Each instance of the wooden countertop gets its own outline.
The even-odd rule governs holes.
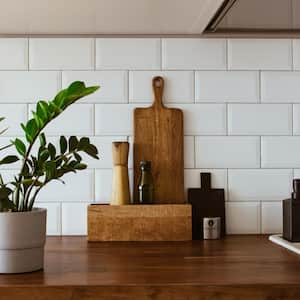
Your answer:
[[[44,271],[15,275],[0,275],[0,299],[32,299],[37,300],[44,299],[65,300],[120,299],[157,299],[161,300],[176,299],[268,299],[300,299],[300,257],[268,241],[266,236],[229,236],[222,240],[212,241],[173,242],[125,242],[87,243],[85,237],[51,237],[47,239]]]

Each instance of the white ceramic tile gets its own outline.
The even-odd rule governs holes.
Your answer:
[[[192,136],[185,136],[184,139],[184,168],[194,168],[195,166],[195,148],[194,137]]]
[[[56,202],[70,202],[74,201],[85,202],[90,202],[94,201],[94,170],[82,170],[75,173],[69,173],[65,175],[62,179],[65,183],[65,185],[58,181],[52,181],[41,190],[38,197],[38,201],[45,202],[51,201]]]
[[[300,105],[298,104],[294,104],[293,107],[293,134],[296,135],[300,135]]]
[[[14,176],[18,175],[19,170],[17,169],[3,169],[1,165],[1,169],[0,173],[5,183],[7,183],[14,180]]]
[[[294,169],[294,178],[300,178],[300,169]]]
[[[293,65],[295,70],[300,70],[300,41],[299,39],[295,39],[294,41],[293,39]],[[300,11],[298,8],[298,12]]]
[[[160,68],[160,39],[156,38],[98,38],[96,41],[96,69],[129,69],[136,70],[140,69],[144,70],[147,69],[152,70]]]
[[[259,102],[259,73],[254,71],[197,71],[195,75],[195,94],[196,102]]]
[[[133,71],[129,73],[129,102],[145,102],[149,103],[153,101],[152,78],[156,76],[162,76],[165,82],[164,89],[164,102],[169,103],[194,103],[194,73],[191,71]]]
[[[42,99],[45,100],[49,100],[53,98],[59,90],[60,86],[60,76],[59,72],[49,71],[0,71],[0,102],[5,103],[22,103],[35,102]]]
[[[296,168],[300,167],[300,137],[262,137],[261,152],[261,163],[263,168]]]
[[[228,129],[230,135],[292,135],[292,104],[230,104],[228,107]]]
[[[135,105],[118,104],[112,105],[103,105],[99,104],[95,106],[95,135],[131,135],[133,132],[133,113]],[[137,106],[142,107],[142,103]]]
[[[201,188],[200,173],[211,173],[211,180],[212,188],[225,189],[225,198],[228,198],[226,197],[227,191],[227,171],[224,169],[185,169],[184,171],[184,175],[185,187],[186,193],[188,188]]]
[[[45,130],[46,135],[94,135],[94,109],[92,104],[74,104],[65,111],[48,125]],[[33,109],[36,110],[35,106],[30,105],[30,113]],[[31,113],[30,116],[31,119]]]
[[[29,43],[29,68],[35,70],[89,70],[94,68],[94,38],[30,38]]]
[[[37,203],[36,207],[45,208],[47,209],[47,235],[61,235],[61,203]]]
[[[191,38],[187,38],[183,40],[179,38],[167,38],[162,40],[162,65],[163,69],[176,70],[189,70],[187,69],[195,70],[199,69],[203,70],[207,69],[220,70],[226,69],[226,39],[211,39]]]
[[[97,147],[99,154],[99,160],[86,156],[88,155],[82,154],[83,160],[87,163],[89,168],[112,168],[112,142],[119,141],[127,141],[127,137],[125,136],[106,136],[104,137],[90,137],[90,141]]]
[[[268,201],[281,200],[288,197],[291,192],[291,184],[293,177],[293,171],[290,169],[259,169],[255,170],[253,169],[251,170],[228,170],[228,181],[229,197],[229,201],[257,201],[266,200]]]
[[[276,202],[262,202],[261,210],[262,218],[261,223],[262,229],[262,233],[265,234],[269,234],[282,233],[282,203],[283,202],[280,201]]]
[[[112,169],[99,169],[101,170],[96,170],[95,177],[95,202],[102,203],[110,203],[111,199],[112,191],[112,180],[113,174]],[[133,199],[133,171],[131,170],[130,169],[128,173],[129,177],[131,199]]]
[[[63,87],[66,87],[74,81],[81,80],[79,81],[84,81],[87,86],[92,86],[99,85],[100,89],[91,95],[88,96],[83,99],[84,102],[103,103],[127,103],[128,99],[128,75],[126,71],[66,71],[62,73],[62,83]]]
[[[225,104],[176,104],[169,107],[174,107],[182,109],[184,117],[184,133],[187,135],[226,135],[226,108]]]
[[[292,67],[292,45],[291,40],[287,39],[229,39],[228,42],[228,68],[238,70],[290,70]]]
[[[226,234],[260,234],[260,202],[253,202],[249,203],[243,202],[226,202]]]
[[[62,235],[87,235],[87,209],[88,203],[62,203]]]
[[[27,105],[25,104],[0,104],[0,117],[5,117],[5,121],[4,119],[1,123],[0,121],[0,131],[2,131],[2,129],[7,128],[7,130],[3,135],[7,136],[22,135],[23,131],[20,125],[21,123],[25,123],[27,119]]]
[[[95,201],[98,203],[110,203],[111,199],[112,191],[112,180],[113,174],[112,169],[101,169],[95,171]]]
[[[262,102],[281,102],[283,103],[300,102],[300,92],[299,88],[300,84],[300,72],[290,72],[262,72],[261,77],[261,92]]]
[[[28,67],[28,38],[0,38],[0,69],[5,70],[26,70]]]
[[[196,168],[258,168],[259,166],[260,155],[259,146],[260,145],[258,137],[233,137],[226,136],[222,137],[196,137]]]
[[[10,147],[5,149],[0,152],[0,159],[3,159],[5,156],[10,155],[15,155],[19,156],[14,146],[12,146]],[[13,140],[16,138],[14,137],[0,137],[0,149],[6,146],[11,144],[11,140]],[[21,165],[21,161],[17,161],[16,163],[5,165],[1,165],[1,171],[4,169],[18,169]],[[22,140],[25,142],[25,139]],[[1,126],[0,128],[2,128]]]

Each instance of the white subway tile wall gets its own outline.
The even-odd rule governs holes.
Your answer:
[[[281,200],[290,196],[292,179],[300,176],[300,71],[300,40],[282,39],[228,39],[168,38],[89,38],[0,38],[0,115],[8,118],[0,127],[10,127],[0,139],[0,147],[7,144],[11,139],[23,135],[18,124],[26,121],[36,101],[52,98],[60,88],[65,87],[74,80],[83,80],[89,85],[100,85],[101,89],[72,107],[47,130],[50,140],[57,144],[60,134],[89,136],[100,150],[100,161],[87,158],[88,169],[75,175],[71,174],[65,179],[66,185],[54,183],[44,189],[36,205],[48,208],[48,235],[77,235],[86,234],[86,208],[89,203],[99,202],[106,203],[110,201],[112,172],[111,143],[115,141],[132,141],[132,114],[135,107],[147,106],[152,102],[151,79],[158,74],[165,78],[165,105],[183,109],[185,120],[185,187],[200,187],[200,172],[212,172],[212,187],[225,189],[227,224],[227,233],[276,233],[281,231]],[[18,164],[1,167],[4,178],[10,178],[17,168]],[[129,161],[131,186],[132,182],[132,147]],[[11,147],[0,154],[13,153]]]

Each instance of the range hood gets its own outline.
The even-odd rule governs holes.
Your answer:
[[[298,35],[300,32],[300,0],[225,0],[209,23],[205,30],[205,34],[220,35],[239,35],[243,36],[252,35],[263,36],[274,35],[278,36],[283,35]]]
[[[300,0],[159,0],[28,0],[24,1],[16,0],[0,0],[1,7],[0,14],[0,35],[113,35],[157,35],[162,36],[166,35],[221,36],[227,36],[238,35],[242,36],[253,35],[292,35],[300,33]]]
[[[16,0],[0,0],[1,7],[0,14],[0,34],[3,35],[43,35],[47,34],[60,35],[86,34],[99,35],[167,35],[180,34],[178,35],[195,34],[201,34],[224,0],[109,0]]]

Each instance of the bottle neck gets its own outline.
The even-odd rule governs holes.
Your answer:
[[[152,175],[150,170],[146,169],[147,170],[141,170],[141,182],[152,182]]]

